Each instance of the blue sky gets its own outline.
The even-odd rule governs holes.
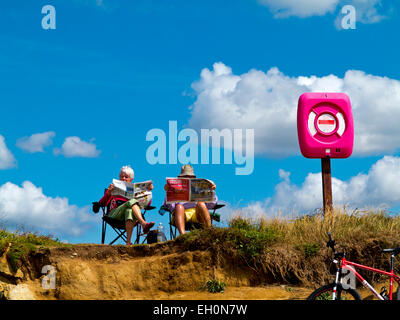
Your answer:
[[[0,218],[8,228],[20,224],[29,229],[52,234],[70,242],[100,242],[101,218],[90,212],[91,202],[99,199],[104,188],[117,176],[120,166],[130,164],[135,172],[135,181],[153,179],[155,188],[153,204],[158,207],[163,203],[165,178],[179,174],[180,164],[150,165],[146,159],[146,150],[152,144],[145,138],[150,129],[159,128],[168,133],[169,121],[177,121],[178,128],[255,129],[255,170],[249,175],[235,175],[235,164],[194,164],[197,176],[211,179],[216,183],[218,196],[228,205],[223,217],[238,209],[251,215],[270,214],[273,210],[309,212],[323,205],[320,185],[320,160],[302,158],[298,147],[294,115],[299,94],[308,91],[344,91],[352,100],[355,125],[354,153],[349,159],[332,159],[333,201],[351,208],[388,206],[391,212],[397,212],[400,205],[400,126],[396,123],[400,117],[400,72],[398,32],[400,25],[398,4],[385,0],[379,1],[301,0],[297,2],[269,0],[195,1],[138,1],[84,0],[18,1],[0,3],[0,106],[2,113],[0,148]],[[356,29],[340,29],[341,8],[350,2],[357,11]],[[42,29],[43,5],[52,5],[56,10],[56,29]],[[146,219],[167,224],[167,220],[154,210]],[[289,114],[283,125],[279,120]]]

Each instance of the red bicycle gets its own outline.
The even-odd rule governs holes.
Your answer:
[[[332,240],[331,233],[328,233],[329,239],[327,246],[333,250],[334,254],[333,262],[337,265],[337,269],[335,279],[333,283],[320,287],[310,294],[307,300],[362,300],[362,297],[356,289],[355,283],[355,279],[358,279],[364,287],[371,291],[374,296],[380,300],[400,300],[400,277],[394,273],[394,262],[395,258],[400,252],[400,247],[392,249],[385,249],[381,252],[391,253],[391,267],[389,272],[359,264],[346,260],[345,253],[343,252],[337,252],[335,249],[335,241]],[[390,286],[388,293],[386,287],[383,286],[379,294],[354,268],[358,268],[382,274],[390,277]],[[394,279],[398,285],[396,292],[393,292]]]

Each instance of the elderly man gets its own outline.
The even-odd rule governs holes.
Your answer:
[[[204,228],[208,228],[211,227],[211,218],[210,214],[208,210],[214,207],[216,202],[217,202],[217,198],[215,196],[214,203],[205,203],[200,201],[196,203],[187,202],[173,203],[168,203],[164,202],[164,206],[172,213],[172,221],[178,230],[181,235],[185,233],[185,224],[189,222],[198,223]],[[178,176],[178,178],[196,178],[192,166],[188,164],[181,167],[181,172]],[[168,190],[168,185],[166,184],[164,188],[166,192]],[[213,182],[212,189],[216,189],[216,185]]]

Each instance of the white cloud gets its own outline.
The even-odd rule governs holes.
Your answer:
[[[388,14],[384,15],[378,12],[378,8],[381,4],[381,0],[353,0],[352,5],[355,11],[355,28],[357,23],[361,23],[368,24],[378,23],[387,18],[388,18]],[[334,23],[337,29],[342,29],[342,20],[345,19],[345,22],[351,14],[348,8],[344,6],[350,3],[343,3],[343,6],[340,7],[340,11],[336,18]]]
[[[51,131],[47,132],[34,134],[29,137],[23,137],[17,140],[17,146],[25,151],[29,152],[30,153],[40,152],[44,152],[43,148],[48,146],[52,144],[52,139],[55,135],[55,133]]]
[[[378,11],[378,7],[381,7],[382,0],[354,0],[350,3],[355,7],[356,11],[357,22],[365,23],[369,24],[373,23],[377,23],[381,21],[387,17],[383,15],[381,15]],[[343,2],[343,4],[348,4],[348,2]]]
[[[61,149],[54,149],[54,155],[62,154],[66,157],[96,157],[100,154],[100,150],[96,150],[96,145],[91,142],[86,142],[75,136],[67,137],[62,145]]]
[[[300,154],[297,135],[297,104],[299,96],[305,92],[344,92],[348,94],[352,102],[352,106],[355,129],[354,155],[362,156],[371,155],[380,155],[397,151],[400,146],[400,127],[397,122],[400,117],[400,81],[394,79],[366,74],[362,71],[352,70],[347,71],[343,78],[333,75],[329,75],[322,77],[308,76],[291,77],[284,74],[276,68],[272,68],[266,72],[253,69],[241,75],[235,75],[230,68],[222,63],[215,63],[212,70],[205,69],[201,71],[200,79],[192,84],[197,99],[191,107],[191,117],[188,125],[195,129],[208,128],[215,128],[221,130],[225,128],[254,129],[255,135],[255,153],[272,157],[282,157]]]
[[[307,17],[316,15],[319,16],[324,15],[328,13],[332,13],[336,8],[340,0],[274,0],[259,0],[260,4],[267,6],[272,12],[276,18],[285,18],[291,16],[303,17]]]
[[[55,235],[62,234],[76,236],[81,235],[85,230],[91,226],[91,223],[97,221],[94,215],[89,213],[89,207],[80,208],[75,205],[70,205],[67,198],[54,197],[56,198],[49,197],[43,194],[42,188],[37,187],[29,181],[24,181],[21,187],[10,182],[8,182],[0,186],[0,223],[9,226],[20,226],[37,231],[49,233]]]
[[[313,16],[321,16],[339,11],[335,24],[340,25],[340,21],[344,16],[340,10],[346,5],[352,5],[356,10],[357,22],[366,23],[377,23],[386,17],[378,12],[378,8],[382,6],[382,0],[259,0],[259,3],[269,8],[274,15],[275,18],[286,18],[292,16],[303,18]]]
[[[392,207],[400,205],[400,157],[385,156],[372,165],[368,173],[360,173],[346,181],[332,177],[332,194],[334,206],[363,209],[369,208]],[[276,185],[274,195],[264,201],[255,202],[239,210],[251,217],[257,217],[273,215],[279,212],[283,214],[293,214],[311,213],[315,210],[320,209],[323,205],[322,192],[322,182],[321,173],[309,173],[302,184],[298,186],[294,184],[290,181],[290,173],[280,169],[279,174],[282,181]]]
[[[16,161],[13,154],[11,152],[7,147],[5,142],[5,138],[1,135],[0,136],[0,170],[3,169],[8,169],[16,166]]]

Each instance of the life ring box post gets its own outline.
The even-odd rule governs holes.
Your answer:
[[[345,93],[304,93],[299,97],[297,115],[298,138],[301,152],[304,157],[309,158],[346,158],[352,155],[354,139],[354,129],[353,118],[350,99]]]

